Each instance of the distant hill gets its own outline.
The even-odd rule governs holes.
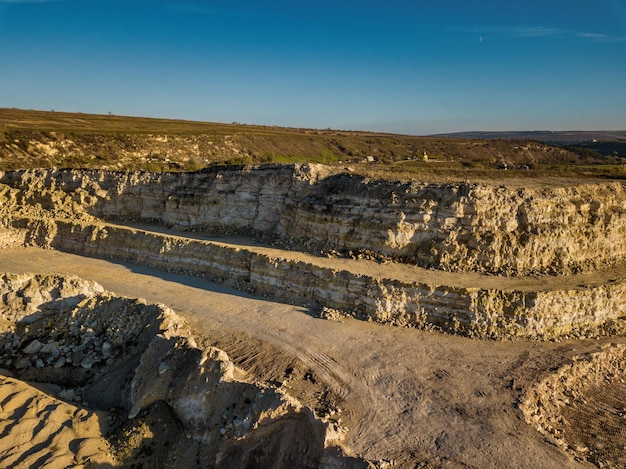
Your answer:
[[[583,157],[606,156],[626,158],[626,130],[620,131],[496,131],[492,132],[476,131],[432,135],[433,138],[464,138],[484,140],[500,139],[505,140],[531,140],[562,147]]]
[[[483,139],[533,140],[560,146],[570,144],[576,144],[595,140],[600,141],[615,141],[626,140],[626,130],[612,131],[603,131],[598,131],[475,131],[439,134],[431,135],[431,137],[440,138],[460,138]]]

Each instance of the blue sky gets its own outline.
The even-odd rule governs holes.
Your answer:
[[[72,111],[301,127],[373,130],[412,134],[478,130],[561,130],[626,129],[626,0],[479,1],[322,1],[315,2],[255,1],[221,2],[214,1],[0,0],[0,107]]]

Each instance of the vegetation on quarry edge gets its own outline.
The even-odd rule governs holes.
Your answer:
[[[344,166],[364,176],[398,180],[422,179],[436,181],[494,180],[525,179],[552,177],[575,178],[626,178],[626,167],[622,156],[602,155],[581,145],[556,146],[533,140],[423,137],[351,131],[303,129],[237,124],[227,124],[59,112],[0,109],[0,169],[5,171],[40,167],[89,168],[130,171],[195,171],[211,165],[253,165],[272,163],[312,162]]]

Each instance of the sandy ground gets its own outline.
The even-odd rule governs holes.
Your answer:
[[[588,463],[578,462],[526,424],[517,405],[522,393],[544,373],[570,361],[573,356],[597,350],[606,342],[626,342],[621,338],[550,343],[480,341],[442,334],[380,325],[348,319],[340,323],[315,318],[306,309],[255,298],[201,279],[171,274],[133,265],[127,265],[34,248],[0,250],[0,271],[72,274],[96,281],[114,293],[167,304],[188,320],[201,340],[224,349],[235,363],[246,371],[249,379],[282,386],[309,406],[336,411],[347,431],[344,446],[351,454],[377,461],[393,461],[397,467],[414,467],[416,462],[427,460],[437,467],[523,467],[534,468],[591,467]]]
[[[40,390],[21,381],[0,375],[0,468],[23,468],[48,467],[52,468],[81,467],[88,462],[103,468],[108,467],[114,462],[109,456],[109,445],[102,435],[106,430],[107,416],[102,414],[79,408],[51,397]]]

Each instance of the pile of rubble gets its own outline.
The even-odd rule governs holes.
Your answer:
[[[91,409],[105,410],[111,413],[111,431],[107,436],[119,460],[143,461],[148,467],[228,467],[282,460],[290,467],[304,463],[316,467],[320,464],[338,464],[342,467],[363,467],[364,462],[344,457],[336,446],[342,437],[341,430],[318,418],[313,411],[278,390],[242,381],[225,352],[214,348],[199,349],[184,320],[164,305],[148,304],[141,300],[117,297],[93,282],[51,275],[0,275],[0,294],[3,301],[0,310],[0,374],[52,387],[56,399]],[[154,421],[155,429],[145,427],[149,421]],[[131,444],[124,434],[134,434]],[[158,458],[140,459],[158,453]]]

